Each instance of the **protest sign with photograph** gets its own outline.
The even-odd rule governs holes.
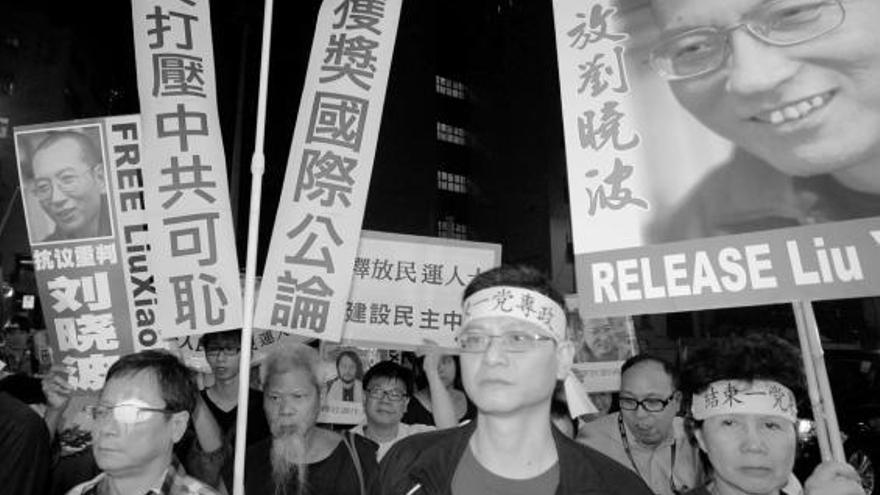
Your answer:
[[[723,0],[555,2],[554,10],[578,288],[584,315],[613,316],[880,294],[880,272],[869,269],[880,261],[880,167],[880,99],[872,82],[850,75],[849,69],[880,71],[874,26],[880,14],[875,4],[832,1],[784,0],[732,5]],[[763,48],[744,61],[731,45],[730,19],[750,19],[741,35]],[[826,69],[852,84],[834,84],[815,75]],[[796,71],[803,64],[818,69]]]
[[[78,394],[90,394],[101,389],[107,368],[120,356],[134,351],[163,345],[155,325],[155,295],[149,288],[149,247],[142,238],[132,239],[147,219],[141,186],[139,124],[137,115],[16,127],[15,139],[24,205],[32,247],[35,274],[54,359],[68,368],[68,380]]]

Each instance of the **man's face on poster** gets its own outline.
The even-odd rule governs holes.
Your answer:
[[[32,187],[32,191],[39,201],[41,206],[55,224],[57,230],[69,237],[85,238],[97,235],[99,226],[102,203],[101,199],[105,188],[102,165],[93,162],[77,140],[70,138],[59,140],[36,152],[32,161],[34,177]]]
[[[347,354],[340,357],[337,367],[337,372],[340,380],[346,384],[350,384],[355,381],[357,374],[357,365],[351,357]]]
[[[671,52],[682,57],[700,57],[714,46],[727,51],[718,68],[701,75],[670,82],[671,88],[682,105],[708,127],[788,174],[802,176],[831,172],[846,185],[861,171],[871,173],[880,165],[880,53],[880,2],[874,0],[714,0],[652,0],[652,5],[662,32],[661,41],[678,36],[686,41]],[[827,31],[807,40],[783,46],[772,46],[752,33],[757,30],[781,39],[796,30],[809,33],[810,25]],[[683,35],[686,31],[706,27],[725,30],[710,43]],[[770,34],[766,26],[779,26]]]

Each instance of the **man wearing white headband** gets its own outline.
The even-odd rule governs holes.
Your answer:
[[[481,274],[473,279],[464,292],[463,323],[457,336],[461,349],[461,369],[464,388],[478,408],[477,420],[461,427],[412,436],[397,443],[382,461],[378,493],[475,495],[480,494],[548,494],[593,493],[631,495],[650,494],[650,490],[635,474],[595,451],[571,440],[550,425],[550,405],[556,381],[564,380],[570,408],[589,411],[589,402],[569,376],[574,349],[567,339],[563,299],[540,272],[527,267],[499,267]]]

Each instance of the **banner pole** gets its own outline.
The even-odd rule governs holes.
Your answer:
[[[265,0],[262,34],[261,63],[259,79],[256,130],[254,150],[251,161],[251,195],[249,205],[249,213],[247,247],[245,274],[245,284],[243,324],[241,339],[241,349],[237,414],[233,478],[233,495],[244,495],[244,471],[247,429],[247,424],[253,325],[255,276],[262,189],[262,178],[265,166],[264,149],[267,93],[272,29],[273,0]]]
[[[828,437],[830,444],[832,459],[838,462],[847,462],[844,450],[830,384],[824,359],[824,352],[822,348],[818,325],[816,321],[811,301],[800,301],[805,319],[808,341],[812,352],[811,355],[816,375],[819,393],[823,403],[823,410],[825,414],[825,420]]]
[[[817,375],[810,345],[806,320],[801,301],[792,302],[801,353],[808,389],[808,393],[812,408],[815,428],[822,460],[830,460],[832,455],[825,417],[824,407],[819,390]]]

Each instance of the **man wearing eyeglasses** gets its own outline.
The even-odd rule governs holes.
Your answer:
[[[641,353],[627,360],[621,367],[621,382],[619,394],[619,412],[604,416],[587,424],[579,430],[578,441],[598,450],[639,475],[651,488],[655,494],[670,495],[683,493],[700,485],[700,464],[698,452],[687,439],[681,418],[676,415],[680,409],[681,394],[677,389],[677,374],[673,366],[662,358]]]
[[[880,215],[880,87],[875,83],[880,77],[880,43],[877,36],[880,2],[863,0],[651,0],[662,35],[650,53],[653,67],[667,80],[677,100],[703,124],[738,147],[730,161],[709,173],[676,211],[670,213],[667,224],[658,228],[660,241],[729,234]]]
[[[39,241],[44,242],[108,236],[112,234],[101,152],[88,136],[74,131],[60,131],[50,133],[35,149],[31,163],[30,191],[54,224],[54,231]]]
[[[394,443],[410,435],[454,426],[456,422],[455,412],[449,392],[444,386],[438,370],[441,355],[436,350],[427,352],[423,367],[430,387],[432,402],[432,412],[436,426],[420,424],[406,424],[401,422],[413,392],[413,382],[412,373],[406,368],[391,361],[382,361],[371,367],[364,376],[364,401],[365,423],[355,426],[352,431],[368,438],[378,444],[377,460],[381,460]]]
[[[461,355],[461,371],[464,388],[477,406],[477,419],[464,426],[410,436],[394,445],[381,463],[379,493],[476,495],[490,494],[551,494],[590,493],[638,495],[651,493],[635,474],[599,453],[568,438],[551,424],[550,407],[557,380],[563,380],[569,408],[580,409],[587,399],[580,384],[570,371],[574,349],[566,334],[566,319],[561,296],[541,273],[531,268],[502,266],[479,274],[467,286],[464,293],[462,326],[457,334]]]
[[[216,491],[200,481],[187,475],[173,456],[173,446],[180,440],[195,409],[198,391],[189,371],[177,358],[167,352],[150,350],[122,357],[110,367],[97,405],[93,407],[93,453],[98,466],[103,472],[95,478],[73,488],[67,495],[141,494],[156,495],[216,495]]]

